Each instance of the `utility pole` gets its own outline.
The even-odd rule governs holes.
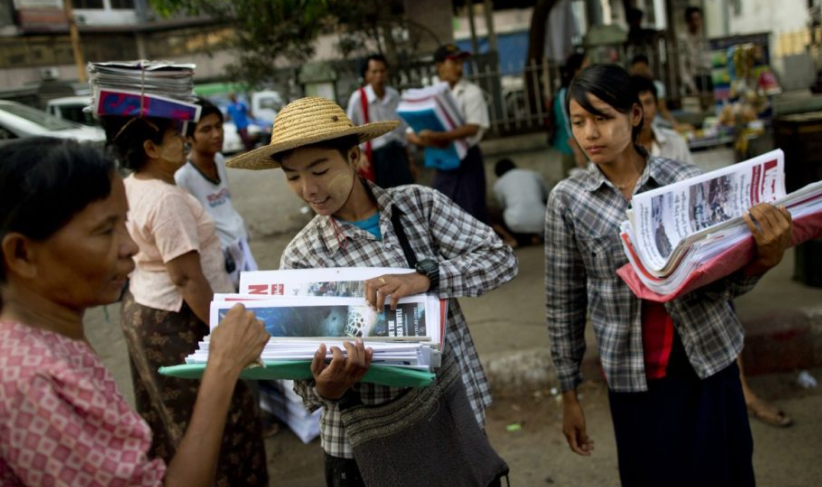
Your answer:
[[[81,83],[85,83],[87,81],[85,63],[79,35],[73,11],[71,0],[64,0],[64,7],[68,20],[70,36],[75,63],[78,71],[78,79]]]

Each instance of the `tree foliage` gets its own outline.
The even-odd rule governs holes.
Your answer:
[[[275,77],[278,65],[286,64],[299,65],[310,60],[315,54],[314,41],[322,34],[337,34],[337,46],[344,57],[362,51],[370,44],[376,45],[376,49],[391,55],[396,48],[393,34],[396,28],[404,28],[403,0],[149,0],[152,9],[162,16],[168,17],[176,14],[201,15],[224,20],[235,28],[223,47],[230,49],[236,59],[229,67],[229,72],[233,78],[254,84]]]

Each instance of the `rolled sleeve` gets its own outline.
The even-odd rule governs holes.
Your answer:
[[[438,247],[441,259],[439,263],[439,297],[443,299],[469,296],[474,298],[498,287],[514,278],[518,272],[518,263],[512,249],[503,243],[490,227],[480,222],[460,208],[447,197],[435,190],[431,205],[430,222],[431,234]]]

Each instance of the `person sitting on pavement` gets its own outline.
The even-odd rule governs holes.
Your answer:
[[[86,309],[116,302],[134,265],[133,258],[139,249],[126,230],[128,206],[124,185],[114,163],[95,148],[69,140],[39,137],[14,141],[0,148],[0,307],[0,485],[11,487],[60,486],[156,486],[205,487],[213,484],[229,410],[241,370],[258,359],[269,337],[260,321],[240,304],[231,309],[212,333],[209,346],[210,358],[191,409],[186,410],[186,427],[174,455],[167,462],[149,456],[153,435],[147,423],[129,406],[85,334],[83,320]]]
[[[579,455],[590,456],[594,448],[576,390],[582,380],[581,365],[584,353],[587,316],[591,318],[609,392],[610,409],[616,440],[620,479],[623,486],[755,485],[752,437],[736,361],[743,345],[744,332],[727,299],[750,291],[764,273],[778,264],[791,242],[792,222],[787,209],[766,204],[756,205],[743,217],[755,240],[756,250],[750,263],[732,275],[663,304],[638,299],[615,272],[628,262],[620,240],[620,226],[634,194],[675,183],[701,173],[694,165],[650,155],[636,140],[643,123],[643,109],[627,71],[615,65],[593,65],[582,71],[570,85],[568,102],[574,136],[595,166],[589,170],[561,181],[551,192],[546,211],[545,250],[546,278],[546,319],[550,333],[552,357],[563,392],[563,432],[570,448]]]
[[[481,222],[488,223],[488,217],[486,195],[486,178],[483,158],[479,145],[485,131],[490,128],[488,107],[481,89],[476,85],[465,80],[463,76],[463,62],[471,54],[461,50],[454,44],[447,44],[439,47],[434,54],[434,62],[439,80],[448,83],[465,125],[450,131],[438,131],[424,130],[417,134],[408,131],[407,137],[410,142],[422,147],[431,146],[446,146],[457,140],[465,139],[470,148],[457,169],[450,170],[437,170],[433,187],[450,198],[460,207]]]
[[[291,190],[315,211],[316,217],[289,243],[282,255],[280,268],[386,267],[414,268],[416,272],[383,275],[365,282],[366,301],[376,310],[395,309],[400,298],[427,292],[449,301],[441,368],[437,369],[435,384],[421,389],[398,389],[362,382],[373,355],[361,342],[347,349],[347,359],[334,347],[328,364],[326,346],[321,346],[312,363],[313,380],[295,382],[295,389],[310,410],[322,408],[321,435],[327,486],[389,485],[393,487],[471,485],[499,485],[508,468],[492,449],[484,433],[485,411],[491,401],[489,387],[457,298],[483,294],[514,278],[518,270],[515,254],[491,230],[438,191],[415,184],[386,190],[357,176],[356,168],[362,156],[359,144],[393,130],[398,122],[377,122],[355,126],[336,103],[320,97],[308,97],[292,102],[277,115],[270,145],[227,161],[229,167],[252,169],[281,168]]]
[[[500,235],[504,242],[513,248],[517,248],[522,245],[541,244],[544,230],[545,203],[547,199],[548,189],[543,177],[534,171],[517,168],[514,162],[509,159],[502,159],[495,165],[495,173],[498,178],[493,187],[493,191],[500,209],[502,218],[492,218],[492,228]]]
[[[417,170],[408,152],[405,134],[407,128],[398,115],[397,108],[400,102],[400,95],[394,88],[387,86],[388,76],[388,62],[382,54],[369,55],[364,63],[362,75],[366,85],[353,92],[347,105],[347,114],[354,124],[359,125],[372,122],[397,120],[401,122],[397,128],[386,134],[366,143],[361,147],[364,151],[366,158],[360,168],[360,173],[384,189],[413,183]],[[364,170],[363,167],[370,167],[371,171]]]
[[[233,207],[224,157],[221,152],[223,145],[223,116],[219,108],[205,100],[201,99],[197,102],[202,108],[199,122],[188,124],[186,140],[191,149],[188,155],[186,164],[176,171],[174,178],[177,185],[192,194],[209,214],[214,221],[225,260],[225,265],[235,287],[238,288],[240,273],[244,271],[254,271],[258,268],[249,246],[245,223],[241,215]]]

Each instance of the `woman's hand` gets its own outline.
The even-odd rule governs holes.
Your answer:
[[[575,390],[565,391],[563,395],[564,410],[563,415],[563,433],[572,451],[582,456],[589,456],[594,449],[594,442],[587,436],[585,419],[583,410],[577,399]]]
[[[209,349],[209,362],[213,361],[220,366],[225,366],[235,370],[238,374],[247,366],[258,360],[264,347],[270,338],[261,321],[257,319],[254,313],[246,310],[242,304],[237,304],[229,310],[224,318],[211,334]]]
[[[756,255],[754,259],[745,269],[746,275],[761,275],[781,262],[785,251],[790,247],[792,239],[792,217],[785,207],[776,207],[767,203],[762,203],[751,208],[748,214],[743,215],[743,218],[754,237],[756,244]]]
[[[429,289],[431,284],[428,277],[417,272],[402,274],[388,274],[372,279],[365,281],[366,299],[370,305],[379,312],[384,311],[385,300],[388,295],[391,295],[390,309],[395,310],[400,299],[407,296],[424,293]]]
[[[373,355],[373,349],[365,348],[362,339],[357,338],[354,344],[343,342],[347,352],[346,358],[338,347],[331,347],[332,359],[328,365],[324,364],[327,353],[325,344],[321,344],[312,361],[311,371],[315,381],[316,392],[323,398],[331,400],[338,400],[344,395],[346,391],[361,380],[369,369]]]

